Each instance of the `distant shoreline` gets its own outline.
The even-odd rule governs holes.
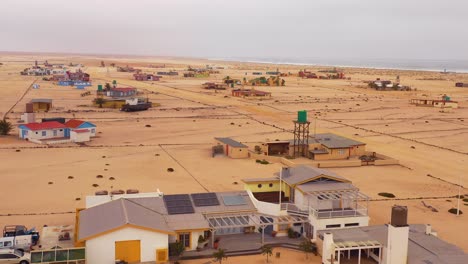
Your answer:
[[[468,73],[468,61],[455,61],[451,62],[448,60],[438,62],[456,63],[462,64],[466,63],[466,66],[450,68],[448,67],[443,67],[439,68],[427,66],[405,66],[379,65],[375,65],[377,62],[373,65],[373,63],[364,64],[360,65],[351,63],[340,63],[336,61],[335,63],[315,62],[317,63],[306,62],[282,61],[277,61],[273,60],[232,58],[208,58],[208,60],[247,63],[267,64],[274,65],[283,65],[300,66],[323,67],[351,68],[364,69],[391,70],[414,71],[420,71],[437,72],[442,73],[446,69],[447,69],[446,73],[449,74],[464,73]],[[427,60],[430,62],[437,62],[436,60]]]
[[[394,59],[369,59],[367,60],[361,59],[362,63],[355,63],[356,59],[325,59],[321,58],[311,59],[295,59],[255,58],[243,58],[235,57],[231,58],[199,57],[176,56],[162,55],[146,55],[124,54],[83,53],[63,52],[50,52],[28,51],[0,51],[0,55],[33,55],[72,56],[96,57],[121,59],[130,58],[163,59],[186,60],[202,60],[224,62],[253,63],[257,64],[276,65],[302,66],[319,67],[331,67],[344,68],[365,69],[388,70],[415,71],[422,71],[442,73],[446,69],[448,74],[455,74],[457,73],[464,74],[468,73],[468,60],[409,60],[405,61]]]

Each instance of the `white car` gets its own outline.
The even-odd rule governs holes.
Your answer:
[[[5,263],[12,264],[29,264],[30,262],[30,254],[21,251],[16,249],[0,249],[0,264],[7,264]]]

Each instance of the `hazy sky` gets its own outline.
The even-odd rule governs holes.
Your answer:
[[[447,59],[468,59],[468,0],[254,0],[93,0],[0,0],[0,51],[32,51],[121,54],[214,57],[260,57],[379,58]]]

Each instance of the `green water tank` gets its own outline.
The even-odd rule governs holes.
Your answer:
[[[300,123],[306,123],[307,121],[307,111],[303,110],[302,111],[298,111],[298,120],[296,120]]]
[[[112,83],[114,84],[112,85],[114,85],[118,84],[117,83],[116,79],[115,81],[114,79]]]
[[[102,91],[103,89],[102,85],[100,83],[98,86],[98,91]]]

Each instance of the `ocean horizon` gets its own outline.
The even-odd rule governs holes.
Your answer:
[[[313,66],[338,67],[359,68],[385,69],[406,70],[429,71],[437,72],[464,73],[468,73],[468,60],[441,60],[419,59],[344,59],[304,58],[269,58],[237,57],[225,57],[221,58],[208,58],[208,60],[215,60],[235,62],[260,63],[269,64],[273,64]]]

